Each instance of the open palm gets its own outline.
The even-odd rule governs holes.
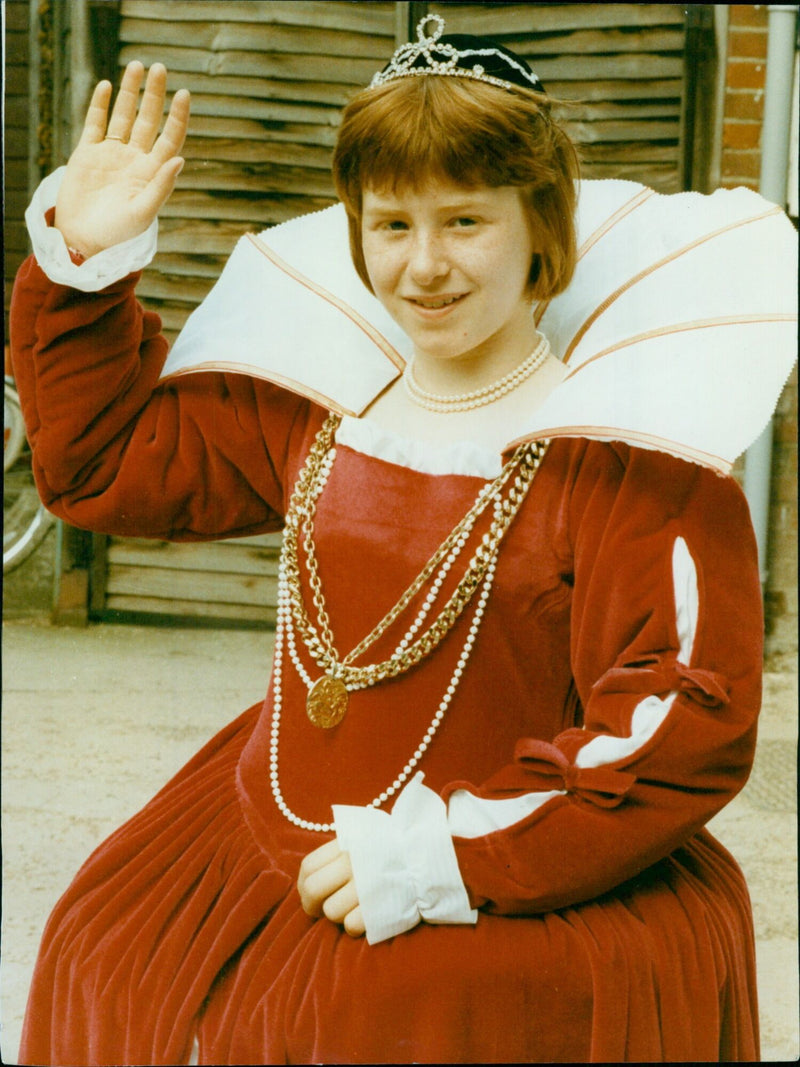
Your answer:
[[[55,225],[62,233],[68,245],[88,257],[106,248],[134,237],[146,230],[171,192],[184,161],[180,156],[188,125],[190,99],[187,90],[179,90],[173,98],[163,130],[158,136],[165,101],[167,73],[163,65],[155,64],[150,68],[138,112],[137,107],[144,69],[141,63],[133,62],[126,69],[110,118],[108,112],[112,89],[110,82],[101,82],[94,90],[80,140],[69,161],[56,204]]]

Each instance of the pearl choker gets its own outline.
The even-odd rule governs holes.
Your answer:
[[[414,376],[412,362],[406,365],[403,375],[403,383],[407,394],[418,406],[440,413],[446,413],[471,410],[492,403],[512,391],[533,375],[550,355],[550,346],[547,338],[539,333],[539,339],[535,348],[525,360],[502,378],[486,386],[468,393],[452,395],[442,395],[426,391],[417,382]]]

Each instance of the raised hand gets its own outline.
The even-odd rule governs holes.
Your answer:
[[[106,248],[132,238],[145,231],[171,193],[184,162],[180,155],[188,126],[190,98],[187,90],[175,92],[162,133],[158,133],[165,101],[167,72],[161,63],[150,67],[138,112],[137,107],[144,70],[142,63],[132,62],[126,67],[118,95],[109,120],[108,111],[112,90],[111,82],[101,81],[94,90],[80,140],[69,161],[56,204],[55,224],[69,245],[87,258]]]

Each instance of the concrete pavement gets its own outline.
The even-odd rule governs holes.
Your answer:
[[[26,992],[43,924],[56,900],[90,850],[138,808],[221,726],[264,695],[271,654],[272,633],[102,624],[82,629],[55,628],[41,622],[11,621],[3,627],[2,793],[3,895],[0,1047],[3,1063],[15,1063]],[[712,829],[741,862],[751,888],[757,932],[764,1060],[794,1060],[800,1055],[798,1011],[796,800],[797,673],[779,672],[767,674],[761,736],[753,776],[742,794],[712,822]]]

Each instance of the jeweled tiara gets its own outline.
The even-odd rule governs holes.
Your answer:
[[[417,41],[404,44],[396,50],[386,67],[372,78],[370,89],[403,77],[431,75],[463,77],[481,81],[506,89],[520,87],[544,93],[543,84],[524,60],[494,42],[470,35],[444,35],[445,21],[440,15],[432,14],[422,18],[417,26]],[[432,22],[436,24],[434,30],[426,35],[426,27]]]

